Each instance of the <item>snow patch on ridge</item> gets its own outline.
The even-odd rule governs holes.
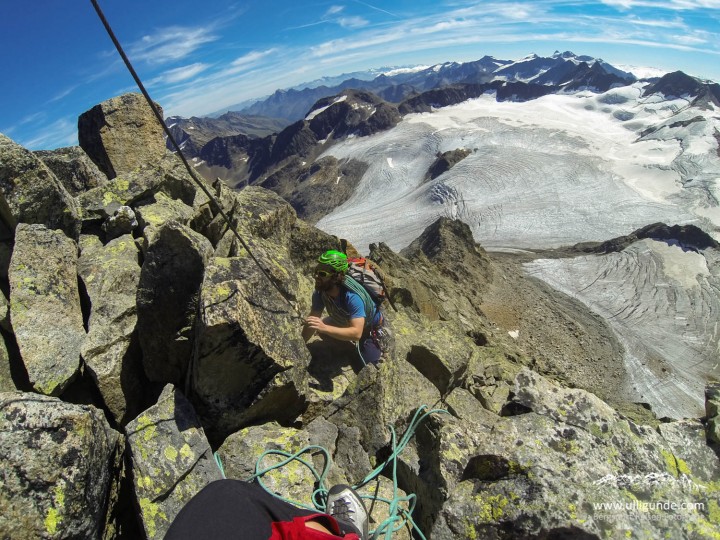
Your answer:
[[[334,100],[333,102],[328,105],[314,110],[309,112],[305,119],[306,121],[310,121],[333,105],[342,102],[346,101],[348,95],[342,95]]]

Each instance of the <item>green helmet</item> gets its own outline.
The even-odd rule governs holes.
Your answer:
[[[346,272],[349,267],[347,257],[344,253],[336,250],[328,250],[318,258],[318,263],[330,266],[338,272]]]

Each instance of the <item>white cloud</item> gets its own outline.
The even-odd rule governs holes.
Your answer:
[[[327,17],[335,15],[343,11],[344,10],[344,6],[333,5],[326,12],[324,16],[325,17]]]
[[[230,67],[221,71],[218,75],[221,77],[238,73],[249,70],[261,63],[266,58],[277,52],[277,47],[262,51],[253,51],[236,59],[230,63]]]
[[[381,8],[359,0],[353,0],[358,4],[363,5],[367,7],[382,13],[384,13],[393,17],[398,17],[396,14],[392,13]]]
[[[360,28],[368,25],[370,23],[365,19],[358,16],[351,17],[342,17],[337,20],[338,24],[344,28]]]
[[[175,84],[192,78],[204,71],[210,66],[207,64],[199,63],[195,63],[189,65],[169,70],[165,72],[159,77],[155,78],[150,84],[155,83]]]
[[[708,42],[706,38],[700,35],[682,34],[684,35],[676,35],[668,36],[676,43],[685,45],[694,46],[706,44]]]
[[[687,29],[687,24],[682,19],[676,18],[671,20],[663,19],[650,19],[644,18],[642,19],[634,15],[625,18],[625,22],[638,26],[642,26],[666,29],[671,28]],[[623,22],[617,19],[607,18],[608,23],[612,24],[616,24],[619,22]],[[599,20],[596,16],[595,21]]]
[[[34,113],[33,113],[24,117],[19,121],[18,125],[25,125],[31,123],[35,123],[44,120],[47,116],[44,111],[39,111]]]
[[[73,85],[57,94],[48,101],[48,103],[56,102],[61,100],[69,95],[78,87],[77,85]]]
[[[625,10],[641,7],[669,10],[685,10],[708,9],[716,9],[720,8],[720,0],[601,0],[602,3],[614,7]]]
[[[132,61],[143,61],[153,64],[160,64],[180,60],[191,54],[204,44],[216,41],[219,37],[213,34],[211,27],[183,27],[175,26],[161,29],[154,34],[145,36],[128,47],[128,55]]]
[[[36,136],[29,140],[17,141],[24,147],[32,150],[61,147],[66,146],[72,146],[77,144],[77,120],[74,118],[61,118],[41,129]]]
[[[439,32],[446,32],[471,27],[475,27],[476,25],[475,21],[469,20],[462,20],[455,19],[451,20],[441,21],[430,26],[420,27],[416,27],[411,31],[416,34],[429,34]]]

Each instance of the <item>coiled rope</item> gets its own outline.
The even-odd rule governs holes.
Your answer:
[[[265,451],[258,459],[255,466],[255,474],[246,480],[256,482],[271,495],[296,506],[313,511],[327,512],[326,503],[328,491],[324,483],[332,463],[329,452],[321,446],[309,445],[294,453],[274,449]],[[422,405],[415,413],[404,434],[398,443],[396,431],[392,425],[387,425],[391,432],[392,453],[385,461],[370,472],[364,479],[351,487],[359,490],[377,478],[390,466],[393,485],[392,499],[371,495],[361,494],[361,498],[370,501],[377,501],[388,505],[388,517],[369,533],[372,539],[378,539],[383,537],[387,540],[391,540],[393,534],[409,524],[418,537],[424,540],[426,538],[411,517],[418,498],[412,493],[403,496],[399,495],[397,468],[398,457],[408,444],[420,423],[433,414],[449,414],[445,409],[431,409],[426,405]],[[283,497],[271,491],[263,482],[262,477],[269,472],[277,470],[297,460],[310,470],[318,487],[313,491],[311,498],[314,508]],[[319,472],[306,460],[300,456],[314,452],[322,454],[324,458],[323,470]],[[263,468],[265,458],[272,455],[283,457],[281,462]],[[215,458],[224,478],[224,471],[220,457],[216,451]]]

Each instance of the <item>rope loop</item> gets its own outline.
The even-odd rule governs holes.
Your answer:
[[[273,449],[265,451],[258,459],[255,466],[255,473],[246,481],[255,481],[270,494],[293,505],[312,511],[327,512],[326,504],[328,492],[325,482],[332,463],[332,458],[326,449],[317,445],[309,445],[294,453]],[[405,449],[420,424],[432,414],[449,414],[445,409],[430,409],[426,404],[418,408],[403,435],[398,442],[396,431],[392,425],[387,425],[390,431],[392,452],[388,458],[374,469],[352,488],[359,490],[375,480],[389,468],[393,484],[392,499],[374,495],[360,494],[361,498],[368,501],[383,503],[388,505],[388,517],[370,532],[371,538],[391,540],[393,534],[410,524],[418,538],[426,539],[412,518],[418,497],[412,493],[401,496],[399,492],[397,470],[398,455]],[[295,460],[308,468],[313,475],[316,487],[312,494],[313,508],[281,496],[270,490],[262,480],[264,475],[288,465]],[[307,453],[322,454],[325,459],[322,471],[318,472],[311,463],[301,457]],[[279,456],[284,459],[270,466],[264,467],[262,462],[269,456]],[[216,458],[222,471],[222,465],[217,455]]]

